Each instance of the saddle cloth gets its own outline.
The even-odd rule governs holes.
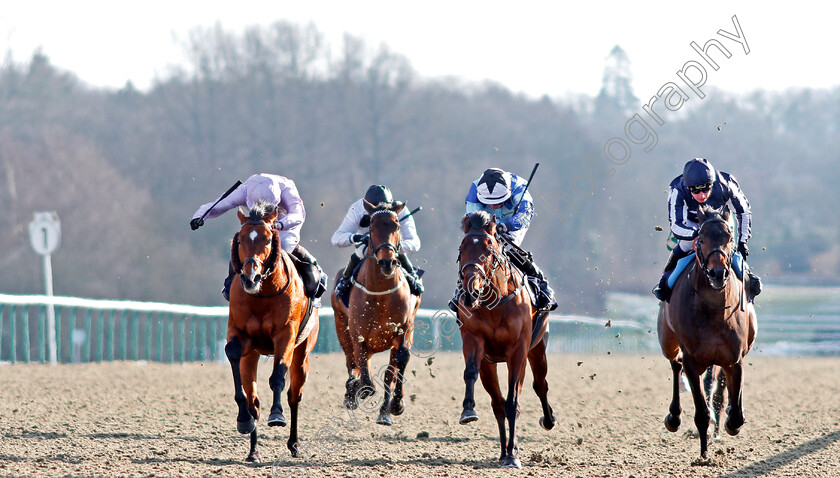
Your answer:
[[[691,261],[695,259],[696,254],[693,252],[678,261],[676,267],[671,273],[668,279],[668,287],[672,289],[676,281]],[[743,272],[744,268],[743,259],[739,252],[735,252],[732,256],[732,267],[735,274],[739,280],[743,280]]]

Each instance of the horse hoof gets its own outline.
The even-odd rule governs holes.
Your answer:
[[[517,458],[513,456],[508,456],[503,459],[502,466],[506,468],[515,468],[522,469],[521,461]]]
[[[349,410],[354,410],[358,408],[358,405],[356,401],[350,397],[345,397],[344,401],[343,403],[345,408]]]
[[[681,424],[681,420],[679,417],[675,417],[670,414],[668,414],[665,419],[664,422],[666,429],[671,432],[676,432]]]
[[[251,463],[259,463],[261,462],[261,458],[259,452],[256,452],[256,451],[249,454],[245,461]]]
[[[298,445],[297,443],[289,442],[288,441],[287,445],[292,457],[297,457],[299,456]]]
[[[383,414],[379,414],[381,415],[377,418],[376,423],[380,425],[390,426],[392,425],[392,421],[389,415]]]
[[[391,406],[391,414],[398,416],[404,413],[405,405],[405,401],[401,399],[397,401],[392,401]]]
[[[255,421],[252,417],[249,421],[237,421],[237,431],[241,434],[249,434],[255,431],[256,427]]]
[[[461,415],[459,422],[460,424],[464,425],[472,422],[478,420],[478,416],[474,410],[464,410]]]
[[[541,417],[539,421],[540,426],[544,429],[546,430],[550,430],[554,427],[557,420],[556,416],[552,415],[550,420],[547,424],[545,418],[546,417]]]
[[[730,436],[734,436],[738,434],[740,431],[740,425],[739,427],[731,428],[727,420],[724,425],[725,430]]]
[[[268,426],[274,427],[275,426],[285,427],[287,425],[287,421],[281,413],[272,413],[269,417],[267,422]]]

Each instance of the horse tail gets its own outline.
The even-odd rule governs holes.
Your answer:
[[[235,273],[241,272],[242,268],[242,263],[240,259],[238,250],[239,246],[239,232],[234,234],[231,247],[231,264]]]

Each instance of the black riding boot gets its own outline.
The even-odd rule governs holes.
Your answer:
[[[348,264],[344,269],[343,274],[336,283],[335,288],[336,296],[342,299],[350,289],[350,279],[357,265],[361,262],[362,258],[355,253],[353,253],[350,257]]]
[[[229,301],[230,288],[232,283],[232,279],[236,274],[231,263],[229,263],[229,272],[227,277],[224,281],[223,288],[221,292],[226,301]]]
[[[536,278],[539,284],[540,292],[537,302],[537,308],[542,309],[548,308],[551,311],[555,310],[558,306],[554,296],[554,292],[549,285],[548,281],[545,277],[543,273],[529,257],[525,257],[513,250],[508,250],[507,255],[513,264],[521,271],[528,276]]]
[[[323,294],[326,289],[327,281],[326,275],[318,264],[316,259],[301,245],[297,244],[294,249],[290,254],[293,258],[297,269],[303,279],[306,296],[312,298],[318,298]]]
[[[421,278],[423,271],[418,269],[416,270],[405,253],[401,252],[398,254],[399,260],[406,274],[406,278],[409,283],[410,289],[413,295],[419,296],[423,293],[424,289]]]
[[[658,285],[651,291],[660,301],[667,302],[670,300],[671,291],[668,285],[668,281],[670,274],[676,267],[678,261],[689,254],[689,252],[685,252],[679,247],[675,247],[671,252],[667,263],[663,271],[663,274]]]
[[[754,298],[760,294],[762,290],[761,280],[757,275],[753,273],[747,265],[746,270],[746,277],[747,298],[749,302],[754,302]],[[746,267],[746,262],[744,264]]]

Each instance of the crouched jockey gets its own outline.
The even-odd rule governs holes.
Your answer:
[[[543,273],[535,264],[530,254],[519,247],[527,232],[534,214],[534,207],[531,195],[526,189],[527,181],[511,173],[495,168],[486,170],[477,180],[472,183],[465,200],[467,214],[478,211],[485,211],[496,216],[497,228],[506,255],[513,264],[527,276],[536,279],[539,285],[537,304],[538,309],[556,310],[557,306],[553,291]],[[458,300],[462,291],[461,284],[459,284],[449,305],[451,310],[457,311]]]
[[[250,209],[261,200],[276,205],[280,211],[274,225],[278,229],[282,249],[290,254],[303,281],[306,296],[312,299],[318,299],[326,289],[327,278],[314,257],[300,244],[300,232],[305,219],[305,209],[294,182],[290,179],[277,175],[263,173],[252,175],[229,195],[221,199],[214,206],[215,201],[202,205],[194,214],[190,224],[194,231],[204,224],[202,217],[207,212],[206,218],[215,218],[229,210],[241,206]],[[228,301],[232,278],[241,271],[236,271],[229,264],[229,271],[222,292],[224,298]]]
[[[332,244],[339,247],[355,246],[356,248],[335,287],[337,297],[342,298],[350,291],[352,274],[364,258],[364,250],[369,234],[370,218],[364,208],[364,201],[379,206],[390,205],[394,203],[393,195],[388,187],[381,185],[372,185],[368,189],[364,197],[357,200],[350,206],[342,223],[334,233],[331,240]],[[419,251],[421,244],[417,234],[414,219],[408,212],[408,208],[403,208],[398,217],[400,221],[400,241],[398,257],[412,294],[418,296],[422,294],[424,289],[420,276],[423,272],[414,268],[406,254]]]
[[[670,184],[668,196],[668,209],[671,234],[678,240],[671,253],[659,283],[652,292],[661,301],[669,301],[671,293],[668,282],[671,273],[675,268],[679,260],[693,251],[693,240],[697,236],[699,228],[697,213],[701,204],[706,204],[718,210],[726,205],[734,209],[739,224],[737,252],[742,256],[748,300],[752,302],[761,291],[761,280],[747,267],[746,262],[749,251],[747,244],[751,236],[751,211],[749,202],[742,192],[736,179],[726,172],[718,171],[704,158],[695,158],[685,164],[683,174],[675,178]]]

